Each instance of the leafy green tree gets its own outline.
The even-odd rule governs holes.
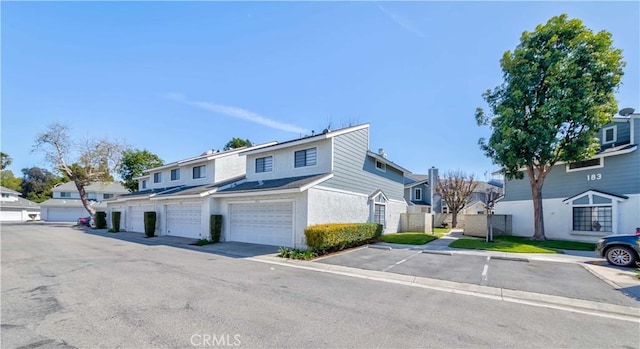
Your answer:
[[[233,137],[224,147],[223,149],[226,150],[241,148],[242,147],[251,146],[252,142],[248,139],[243,139],[235,137]]]
[[[68,126],[57,123],[49,126],[45,131],[37,136],[33,150],[42,152],[47,160],[56,170],[61,172],[67,178],[74,182],[84,207],[92,215],[96,213],[88,198],[85,187],[94,182],[113,180],[112,174],[119,167],[124,144],[106,139],[87,139],[82,142],[72,141]],[[74,153],[79,155],[74,161],[70,161]]]
[[[163,160],[157,155],[150,152],[146,149],[141,150],[137,149],[127,149],[122,154],[122,161],[118,171],[124,182],[124,186],[130,191],[133,192],[138,191],[138,182],[132,178],[134,178],[142,175],[144,171],[151,168],[160,166],[164,164]]]
[[[27,199],[38,203],[42,202],[52,197],[52,190],[56,184],[65,182],[64,179],[45,169],[37,167],[28,168],[22,169],[23,177],[20,191],[22,192],[22,196]]]
[[[0,170],[5,170],[12,162],[12,158],[7,154],[3,152],[0,152]]]
[[[594,33],[578,19],[568,19],[565,14],[552,18],[545,24],[537,26],[533,32],[524,31],[515,50],[505,52],[500,62],[503,73],[504,82],[493,90],[486,91],[483,96],[488,105],[492,115],[485,115],[481,108],[476,109],[476,120],[479,125],[489,125],[492,133],[488,141],[480,139],[480,145],[485,154],[501,167],[506,179],[523,179],[526,171],[531,187],[534,210],[534,239],[545,240],[542,200],[542,189],[545,178],[558,162],[573,162],[591,158],[600,147],[596,136],[598,129],[610,121],[617,110],[617,103],[613,95],[620,83],[624,65],[621,50],[614,48],[611,34],[605,31]]]
[[[1,171],[0,172],[0,186],[16,191],[20,191],[21,189],[21,184],[22,180],[20,178],[16,178],[11,170],[3,170]]]

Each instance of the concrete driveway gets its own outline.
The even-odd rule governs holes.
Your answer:
[[[392,250],[373,248],[361,248],[348,252],[318,260],[319,263],[336,265],[415,276],[522,291],[628,306],[636,306],[640,305],[636,299],[626,296],[594,275],[580,264],[574,263],[559,263],[531,260],[525,258],[517,259],[494,256],[481,256],[417,250]]]

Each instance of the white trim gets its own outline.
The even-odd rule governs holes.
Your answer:
[[[414,196],[414,200],[419,201],[423,201],[422,188],[414,188],[413,191]],[[416,194],[419,192],[420,194],[420,198],[418,199]]]
[[[602,133],[603,137],[602,143],[603,145],[606,144],[615,143],[617,140],[617,126],[614,125],[614,126],[607,127],[602,129]],[[609,141],[607,141],[606,136],[607,131],[612,129],[613,131],[613,139]]]
[[[599,165],[584,167],[572,169],[570,169],[570,163],[566,163],[565,165],[566,171],[567,173],[587,170],[591,170],[604,167],[604,157],[594,157],[596,158],[592,158],[584,160],[584,161],[588,161],[592,160],[599,159]]]
[[[319,190],[334,192],[351,195],[361,196],[362,197],[369,198],[369,195],[366,194],[349,191],[337,189],[321,186],[320,185],[313,188]]]

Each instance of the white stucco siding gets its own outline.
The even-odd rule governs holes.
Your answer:
[[[261,153],[247,156],[246,161],[247,181],[253,181],[286,178],[318,174],[331,172],[332,168],[332,143],[330,139],[326,139],[289,148],[281,149],[271,152],[266,151]],[[308,149],[310,148],[316,148],[316,165],[296,168],[294,166],[294,155],[296,151]],[[273,168],[271,172],[255,173],[255,159],[268,156],[273,156]]]
[[[579,233],[573,231],[573,206],[562,201],[564,199],[543,199],[543,209],[545,228],[545,234],[548,239],[554,239],[584,241],[594,242],[601,237],[610,234],[605,232],[592,232],[587,234]],[[534,227],[533,210],[533,205],[531,200],[497,202],[495,209],[495,213],[512,215],[513,223],[513,235],[530,237],[533,236]],[[615,234],[619,234],[634,233],[636,227],[640,226],[640,195],[632,195],[626,200],[617,204],[613,211],[614,218],[613,229]]]
[[[307,218],[307,192],[295,194],[269,195],[260,195],[244,197],[230,198],[216,198],[210,210],[212,214],[219,214],[223,216],[223,220],[221,238],[225,241],[230,241],[230,213],[229,206],[235,203],[243,203],[248,204],[252,203],[287,202],[292,202],[293,206],[293,233],[294,247],[299,248],[306,248],[304,233],[306,226]]]
[[[308,225],[327,223],[364,223],[372,221],[372,210],[369,198],[365,195],[354,193],[349,193],[317,188],[312,188],[308,190],[309,201],[308,206]],[[400,225],[400,214],[407,211],[406,203],[392,200],[386,202],[385,219],[386,223],[384,232],[385,234],[398,232]]]
[[[246,156],[240,156],[236,154],[222,158],[216,159],[215,172],[213,173],[214,183],[241,176],[245,174],[246,168]]]

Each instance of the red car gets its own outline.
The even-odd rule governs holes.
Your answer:
[[[77,220],[78,225],[83,225],[89,227],[90,227],[93,219],[92,215],[87,217],[82,217]]]

